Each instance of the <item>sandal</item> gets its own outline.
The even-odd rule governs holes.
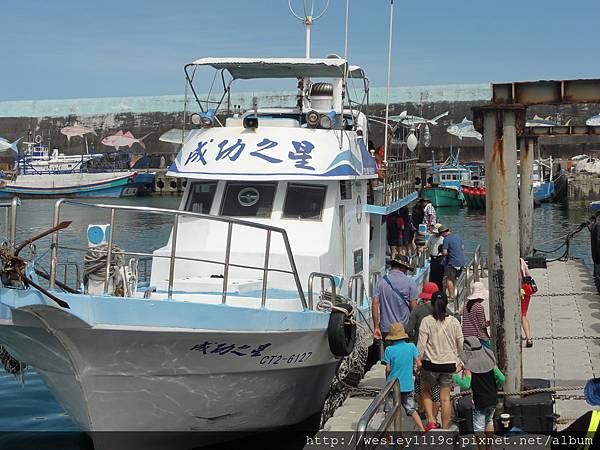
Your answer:
[[[533,347],[533,341],[530,337],[530,339],[526,339],[526,346],[524,347],[529,348]]]

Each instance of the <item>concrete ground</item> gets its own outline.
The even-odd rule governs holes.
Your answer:
[[[532,269],[531,274],[536,281],[539,290],[531,299],[528,316],[531,322],[534,344],[533,348],[523,348],[523,369],[525,378],[540,378],[550,380],[553,386],[581,386],[590,378],[600,376],[600,298],[594,286],[592,276],[582,260],[571,260],[567,262],[549,262],[547,269]],[[348,398],[345,402],[326,423],[322,431],[327,432],[355,431],[360,418],[371,402],[373,397],[352,396]],[[575,419],[591,408],[584,400],[561,399],[556,399],[556,413],[560,415],[559,428],[563,428]],[[367,373],[360,386],[365,387],[381,387],[385,385],[384,367],[378,363]],[[410,418],[403,416],[403,431],[414,431],[414,423]],[[379,411],[368,430],[376,430],[383,418],[383,413]],[[573,394],[579,397],[583,391],[565,391],[558,394]]]

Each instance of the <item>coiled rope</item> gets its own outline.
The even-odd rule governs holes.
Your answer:
[[[108,244],[102,244],[95,247],[89,248],[86,253],[84,259],[83,279],[85,283],[89,280],[102,281],[106,279],[107,262],[108,252]],[[125,265],[124,257],[120,248],[115,245],[112,246],[111,260],[108,268],[109,272],[108,277],[113,278],[115,271],[115,267],[121,267]]]

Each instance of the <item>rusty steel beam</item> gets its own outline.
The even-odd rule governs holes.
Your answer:
[[[576,80],[544,80],[528,82],[496,83],[492,84],[492,103],[500,105],[513,104],[521,104],[525,106],[546,104],[549,105],[587,103],[600,103],[600,79],[578,79]]]
[[[561,126],[545,127],[538,126],[536,127],[526,127],[522,135],[526,137],[555,136],[591,136],[600,135],[600,126],[572,125]]]
[[[520,391],[522,386],[521,321],[520,303],[519,262],[519,218],[517,183],[517,166],[516,145],[518,128],[524,128],[525,118],[525,108],[520,105],[488,105],[473,108],[474,122],[483,135],[485,155],[486,181],[486,218],[488,241],[490,321],[493,341],[500,369],[506,374],[507,380],[505,387],[506,391]]]

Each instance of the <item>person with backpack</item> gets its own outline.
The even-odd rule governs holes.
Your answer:
[[[533,285],[535,286],[534,282],[532,283],[533,279],[530,275],[527,263],[523,258],[520,258],[520,274],[521,296],[521,301],[520,299],[521,306],[522,328],[525,334],[526,342],[525,348],[529,348],[533,347],[533,342],[530,325],[527,315],[531,297],[537,290],[537,286],[534,291]]]
[[[393,323],[402,323],[405,327],[408,323],[411,311],[416,305],[419,293],[415,281],[405,273],[414,269],[408,257],[399,254],[395,259],[391,260],[391,268],[390,272],[379,280],[374,293],[372,307],[372,315],[374,327],[373,335],[375,339],[379,340],[384,339],[389,331],[389,326]]]
[[[462,357],[464,368],[462,378],[457,373],[452,376],[453,381],[464,390],[471,389],[474,408],[473,413],[473,431],[478,438],[494,438],[494,416],[498,399],[498,389],[505,381],[505,376],[497,366],[495,356],[491,350],[483,346],[478,338],[474,336],[469,336],[464,339],[464,350]],[[478,442],[478,449],[483,450],[491,450],[491,445],[484,439]]]
[[[476,281],[472,286],[470,295],[468,296],[464,306],[462,318],[462,328],[464,337],[471,336],[476,336],[484,347],[491,349],[491,338],[487,329],[491,323],[486,319],[485,310],[482,303],[489,299],[489,293],[485,286],[481,281]]]

